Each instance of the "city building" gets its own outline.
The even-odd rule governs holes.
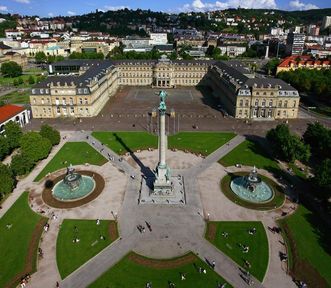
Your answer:
[[[324,29],[325,29],[331,26],[331,16],[324,16],[323,19],[321,28]]]
[[[228,113],[236,118],[253,119],[268,119],[297,118],[300,98],[298,91],[282,80],[274,78],[257,78],[248,68],[238,61],[219,61],[210,66],[210,72],[207,76],[209,85],[213,91],[213,95],[219,99],[223,107]]]
[[[30,116],[30,111],[28,110],[24,107],[16,105],[8,105],[10,104],[6,105],[0,106],[0,134],[4,133],[4,127],[8,122],[12,121],[17,123],[22,127],[29,123],[31,117]]]
[[[246,46],[240,45],[242,46],[230,45],[221,45],[217,47],[221,50],[221,54],[224,55],[225,55],[231,58],[234,57],[236,57],[243,54],[245,51],[246,53]]]
[[[150,39],[149,44],[152,45],[164,45],[168,43],[167,34],[168,33],[150,33]]]
[[[276,73],[278,73],[284,71],[292,71],[305,68],[306,69],[318,69],[318,70],[323,68],[326,69],[330,69],[331,67],[331,62],[328,60],[315,60],[309,55],[304,55],[299,57],[297,56],[290,56],[284,59],[277,67]]]
[[[294,33],[292,32],[287,35],[286,46],[286,53],[289,55],[302,55],[304,47],[305,39],[305,34],[299,33]]]
[[[316,25],[311,25],[313,24],[307,26],[307,34],[313,36],[319,36],[320,29],[321,28]]]
[[[50,76],[45,80],[33,87],[30,99],[33,116],[37,118],[78,117],[89,117],[96,116],[111,96],[115,94],[119,86],[147,86],[155,88],[172,88],[184,86],[195,86],[199,85],[208,86],[212,89],[212,93],[232,116],[239,118],[251,119],[265,118],[269,119],[296,118],[299,104],[299,93],[292,87],[281,80],[272,78],[256,78],[249,68],[238,61],[190,60],[176,60],[172,61],[164,55],[158,60],[70,60],[57,63],[51,65],[50,73],[56,74],[56,76]]]

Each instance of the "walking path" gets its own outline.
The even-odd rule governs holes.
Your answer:
[[[206,214],[210,214],[212,220],[258,220],[263,222],[264,226],[275,226],[274,220],[278,212],[262,212],[245,209],[236,205],[225,198],[219,187],[219,181],[225,173],[225,168],[216,162],[242,142],[245,138],[241,136],[236,136],[228,143],[219,148],[204,159],[198,160],[192,156],[193,166],[188,163],[179,164],[176,171],[183,175],[187,201],[185,206],[177,205],[138,205],[138,194],[141,178],[149,170],[144,166],[151,167],[140,159],[139,153],[130,156],[137,162],[132,165],[93,137],[89,131],[76,131],[66,133],[66,141],[85,141],[111,161],[100,167],[89,166],[89,169],[94,169],[104,177],[109,186],[105,187],[105,191],[96,199],[87,205],[73,209],[62,210],[46,207],[42,201],[39,192],[41,184],[33,183],[33,180],[64,144],[64,140],[55,148],[47,159],[40,162],[28,177],[20,181],[14,192],[5,202],[0,213],[1,217],[25,190],[32,191],[33,198],[31,202],[33,210],[47,209],[46,214],[57,213],[58,220],[51,220],[50,230],[44,234],[41,246],[44,252],[44,258],[39,260],[37,273],[33,274],[29,287],[55,287],[55,283],[59,280],[61,288],[86,287],[132,250],[143,255],[154,258],[168,258],[184,254],[189,251],[193,251],[203,260],[216,261],[215,271],[236,287],[248,287],[247,283],[241,278],[242,273],[237,264],[210,243],[204,239]],[[114,242],[70,275],[61,281],[57,270],[55,241],[62,219],[70,218],[93,219],[112,219],[113,211],[118,215],[119,230],[121,238]],[[269,246],[270,263],[265,281],[266,287],[278,287],[279,283],[286,285],[281,287],[292,287],[292,283],[288,279],[278,260],[278,253],[282,247],[279,241],[279,236],[267,231]],[[153,232],[139,233],[136,227],[140,224],[144,225],[146,220],[152,224]],[[263,287],[260,282],[252,278],[255,284],[250,287]],[[179,156],[177,162],[181,161]]]

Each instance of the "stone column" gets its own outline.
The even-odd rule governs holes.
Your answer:
[[[165,111],[160,111],[160,116],[159,123],[160,127],[159,143],[159,162],[160,166],[165,166],[166,164],[166,157],[167,141],[165,131]]]

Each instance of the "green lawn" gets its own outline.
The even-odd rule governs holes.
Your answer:
[[[12,104],[29,104],[30,102],[29,98],[30,94],[30,90],[26,90],[22,91],[15,91],[0,97],[0,100],[4,101],[5,103]]]
[[[28,252],[30,243],[33,237],[34,232],[38,222],[46,219],[33,212],[28,205],[28,193],[24,192],[0,220],[0,268],[0,287],[6,287],[6,284],[18,284],[13,280],[21,273],[31,273],[35,271],[36,265],[36,251],[34,248],[31,260],[27,260]],[[40,234],[36,235],[38,242],[39,241]],[[30,269],[25,264],[30,263]],[[7,229],[7,225],[11,225],[11,227]]]
[[[140,265],[130,259],[128,255],[102,275],[102,276],[89,286],[91,288],[99,288],[104,287],[121,288],[146,287],[146,282],[151,282],[153,288],[165,288],[169,287],[168,281],[172,282],[178,287],[185,288],[201,288],[216,287],[217,283],[225,284],[225,280],[210,268],[206,263],[202,262],[199,258],[195,257],[193,261],[188,264],[183,264],[175,268],[153,268]],[[206,269],[207,273],[205,274],[198,272],[199,267]],[[185,274],[187,280],[181,280],[181,273]],[[229,283],[226,287],[232,287]],[[160,260],[161,262],[165,260]]]
[[[25,82],[17,86],[15,86],[19,88],[28,87],[26,88],[31,87],[36,84],[30,84],[29,85],[28,80],[31,75],[23,74],[24,75],[22,75],[18,77],[12,77],[14,78],[6,77],[0,77],[0,86],[14,86],[14,80],[18,81],[19,77],[20,78]],[[39,74],[41,73],[37,73],[37,75],[32,75],[34,77],[35,81],[37,80],[37,76],[41,75]]]
[[[292,215],[280,221],[279,221],[286,233],[287,241],[290,245],[292,258],[291,264],[291,268],[298,279],[303,279],[307,282],[309,287],[331,287],[331,232],[321,219],[303,206],[299,206],[298,210]],[[323,285],[319,277],[323,277],[327,283]]]
[[[196,153],[200,153],[204,155],[208,155],[233,138],[236,135],[232,133],[220,133],[198,132],[182,132],[175,135],[168,137],[168,145],[169,149],[175,148],[181,150],[187,150]],[[148,148],[157,148],[158,144],[158,140],[157,136],[144,132],[93,132],[92,135],[111,149],[118,154],[124,154],[129,151],[144,150]]]
[[[67,142],[47,165],[45,167],[35,179],[34,181],[39,181],[46,175],[50,172],[50,173],[60,169],[66,167],[71,164],[74,165],[78,165],[87,163],[100,166],[107,162],[107,161],[104,157],[88,144],[85,142]]]
[[[170,149],[175,148],[181,150],[189,150],[190,152],[204,155],[208,155],[232,139],[236,134],[229,132],[230,133],[208,132],[181,132],[177,134],[169,137],[168,138],[168,146]]]
[[[62,279],[67,276],[82,265],[87,261],[98,253],[111,243],[109,231],[110,220],[101,220],[99,225],[96,225],[96,220],[70,220],[66,219],[62,222],[57,241],[56,257],[58,268]],[[77,237],[81,240],[75,244],[72,240]],[[104,236],[106,239],[100,239],[100,236]],[[75,227],[77,228],[75,233]]]
[[[146,132],[92,132],[92,136],[99,140],[116,153],[120,155],[130,151],[143,150],[150,148],[157,148],[158,144],[158,138],[154,135],[150,134]]]
[[[231,258],[242,267],[244,267],[244,260],[247,260],[251,264],[250,273],[262,282],[267,269],[268,264],[269,250],[267,236],[264,228],[262,222],[237,222],[228,221],[224,222],[210,222],[208,225],[206,236],[209,241]],[[209,232],[208,231],[211,227],[211,225],[217,225],[215,239],[208,239]],[[248,253],[243,253],[243,249],[238,244],[249,246],[249,249]],[[256,228],[256,235],[249,235],[248,230],[254,227]],[[223,232],[229,233],[227,237],[222,236]]]
[[[243,165],[254,166],[254,165],[258,168],[267,170],[272,171],[279,170],[279,168],[276,161],[271,158],[263,149],[260,145],[250,140],[246,140],[239,145],[226,155],[219,161],[222,165],[226,166],[230,166],[234,165],[238,163]]]

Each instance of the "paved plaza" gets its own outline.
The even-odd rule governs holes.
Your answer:
[[[151,125],[150,113],[158,106],[158,98],[157,94],[160,90],[144,87],[121,87],[118,91],[107,103],[98,116],[90,118],[80,119],[34,119],[24,128],[27,130],[38,130],[43,123],[47,123],[62,131],[86,130],[105,131],[153,131],[156,127],[156,118]],[[169,96],[168,100],[168,113],[173,109],[176,113],[175,119],[167,120],[166,128],[171,133],[181,131],[232,131],[242,135],[257,135],[264,136],[267,130],[275,127],[284,121],[255,121],[246,123],[246,121],[229,117],[224,118],[223,114],[218,106],[218,102],[212,98],[208,89],[199,91],[196,87],[187,87],[183,88],[173,89],[166,90]],[[300,110],[300,118],[289,120],[289,126],[291,130],[301,134],[305,131],[307,123],[313,122],[317,120],[327,127],[331,127],[331,121],[327,119],[318,119],[309,114]]]
[[[37,272],[33,274],[27,287],[54,287],[57,280],[63,288],[86,287],[131,251],[153,258],[171,258],[192,251],[204,261],[216,261],[215,271],[235,287],[249,287],[240,276],[239,266],[204,238],[207,218],[214,221],[224,221],[228,220],[241,221],[262,221],[265,228],[276,225],[275,221],[281,214],[281,209],[269,212],[261,212],[240,207],[229,200],[221,193],[219,184],[226,171],[234,172],[240,168],[231,167],[225,168],[216,162],[246,139],[242,136],[237,136],[205,158],[180,151],[167,151],[167,162],[175,172],[179,172],[185,178],[186,205],[138,205],[138,194],[141,178],[146,170],[144,167],[156,167],[158,156],[157,150],[136,152],[135,157],[125,156],[121,162],[119,156],[106,147],[101,153],[107,157],[108,153],[114,159],[99,167],[90,164],[87,169],[97,172],[105,178],[106,186],[101,195],[93,201],[80,207],[71,209],[58,209],[47,207],[43,202],[41,196],[44,182],[36,183],[32,181],[66,141],[86,141],[99,152],[103,146],[86,131],[69,131],[61,135],[66,137],[47,159],[42,161],[27,178],[19,182],[17,187],[4,204],[0,213],[1,217],[24,191],[31,191],[30,198],[30,206],[37,212],[50,217],[50,231],[44,234],[41,244],[45,256],[38,261]],[[118,221],[120,238],[114,242],[67,277],[61,281],[56,262],[56,239],[62,219],[114,219],[114,215]],[[266,229],[269,242],[269,263],[266,275],[262,284],[254,278],[254,287],[295,287],[278,255],[285,248],[278,242],[283,240],[280,235],[275,235]],[[149,221],[153,229],[151,233],[139,233],[136,226]],[[288,211],[291,204],[285,203],[284,209]],[[87,168],[84,164],[77,167],[78,170]],[[265,170],[260,173],[270,176]],[[85,139],[88,134],[90,139]]]

